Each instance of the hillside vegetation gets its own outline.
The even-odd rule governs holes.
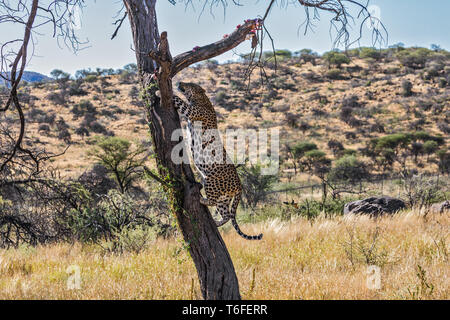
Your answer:
[[[448,212],[433,212],[431,204],[449,200],[450,64],[450,53],[440,49],[394,47],[387,49],[359,48],[346,52],[332,51],[320,56],[310,50],[265,52],[264,72],[255,72],[248,78],[249,57],[244,56],[241,62],[220,63],[207,61],[184,70],[174,81],[194,82],[204,87],[215,107],[221,132],[227,129],[278,129],[280,133],[280,167],[276,175],[262,175],[264,163],[247,164],[237,167],[243,186],[243,198],[237,213],[237,221],[248,234],[265,233],[262,242],[250,242],[238,237],[228,224],[221,228],[238,274],[244,299],[448,299]],[[20,298],[141,299],[198,299],[200,295],[195,270],[188,255],[187,244],[182,242],[163,189],[171,180],[157,172],[135,65],[130,64],[121,69],[80,70],[73,76],[57,69],[52,72],[53,81],[25,83],[18,89],[27,119],[25,146],[36,152],[41,149],[60,156],[49,158],[37,174],[29,175],[29,167],[9,164],[0,177],[0,299]],[[401,212],[376,218],[365,216],[343,215],[344,205],[350,201],[384,194],[403,199],[406,207]],[[10,110],[0,118],[0,144],[7,145],[17,133],[18,116]],[[371,290],[365,283],[374,265],[381,270],[381,288]],[[67,290],[67,281],[74,270],[81,271],[82,289]],[[5,99],[6,88],[0,88],[0,100]]]
[[[347,155],[355,155],[372,167],[374,172],[390,171],[401,168],[404,163],[421,172],[449,172],[449,155],[446,151],[450,129],[449,120],[450,93],[449,89],[450,55],[447,51],[435,52],[427,49],[398,47],[381,51],[369,48],[355,49],[347,53],[329,52],[320,57],[309,50],[303,50],[294,55],[288,51],[277,51],[277,61],[266,52],[266,77],[260,78],[256,71],[249,81],[245,76],[249,62],[221,64],[209,61],[187,69],[174,80],[179,81],[192,81],[204,87],[216,107],[221,131],[230,128],[277,128],[281,129],[282,169],[291,169],[302,160],[298,142],[312,142],[332,160]],[[54,73],[55,81],[30,84],[21,88],[21,94],[27,106],[28,118],[28,145],[45,148],[56,153],[71,144],[66,153],[54,160],[53,166],[67,176],[76,176],[93,164],[93,159],[86,154],[86,149],[96,135],[114,135],[148,145],[149,136],[133,65],[128,65],[125,69],[117,71],[100,69],[96,71],[84,70],[76,72],[77,80],[72,80],[63,71]],[[6,117],[5,121],[14,122],[13,118]]]

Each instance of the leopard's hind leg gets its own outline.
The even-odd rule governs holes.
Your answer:
[[[229,210],[231,199],[227,199],[218,203],[216,209],[216,213],[219,213],[221,217],[221,219],[220,221],[216,221],[216,226],[219,227],[223,225],[229,221],[231,217]]]

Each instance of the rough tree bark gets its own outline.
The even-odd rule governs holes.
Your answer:
[[[239,284],[231,258],[223,240],[207,207],[200,204],[200,186],[195,182],[194,175],[189,165],[176,165],[171,158],[172,148],[180,142],[170,140],[173,131],[181,128],[178,113],[173,107],[172,100],[172,77],[180,71],[193,63],[211,58],[231,49],[243,42],[254,27],[254,22],[247,22],[228,37],[217,42],[180,55],[172,59],[169,48],[166,31],[159,35],[155,9],[156,0],[124,0],[132,31],[140,80],[143,89],[145,93],[144,98],[146,105],[149,125],[155,150],[159,174],[165,181],[164,186],[170,202],[171,209],[175,216],[197,270],[201,289],[204,299],[226,300],[233,300],[240,299]],[[161,99],[155,95],[159,89]]]

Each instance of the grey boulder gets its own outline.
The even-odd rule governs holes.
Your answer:
[[[379,197],[372,197],[347,203],[344,207],[344,214],[366,214],[376,216],[381,215],[385,213],[391,214],[396,212],[407,207],[403,200],[386,196],[381,196]]]

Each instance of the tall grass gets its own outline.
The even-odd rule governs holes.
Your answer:
[[[264,239],[258,242],[244,241],[232,229],[226,228],[223,232],[223,236],[232,257],[239,280],[243,299],[449,299],[448,236],[450,219],[448,215],[424,215],[419,212],[404,212],[391,217],[386,216],[375,220],[364,216],[340,216],[329,218],[322,216],[312,219],[298,217],[288,220],[273,219],[253,224],[243,224],[242,228],[249,233],[264,232]],[[180,240],[156,239],[150,246],[140,253],[113,254],[104,252],[98,246],[75,244],[56,244],[37,248],[27,247],[0,251],[0,299],[200,299],[201,295],[195,269],[187,251]],[[380,268],[380,289],[373,289],[366,284],[370,280],[369,267],[374,265]],[[70,265],[80,269],[80,289],[68,289],[67,282],[71,280]]]

